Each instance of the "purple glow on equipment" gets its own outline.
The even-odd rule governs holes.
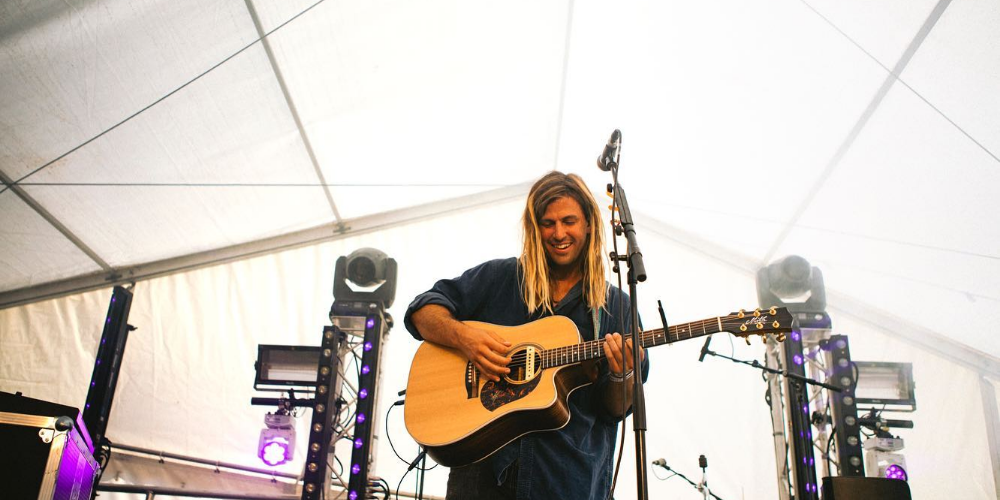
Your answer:
[[[365,390],[364,388],[359,391],[359,397],[360,399],[364,399],[368,396],[368,392],[366,388]]]
[[[357,474],[361,472],[360,471],[361,469],[359,464],[353,464],[351,470],[353,474]]]
[[[364,375],[370,373],[370,367],[367,365],[363,365],[361,371],[362,374]]]
[[[884,473],[886,478],[907,481],[908,478],[905,469],[897,464],[893,464],[886,468]]]
[[[357,492],[352,490],[349,494],[349,500],[357,500],[358,496],[358,494]]]
[[[361,438],[357,438],[354,442],[354,447],[360,449],[363,445],[363,441]]]
[[[365,414],[361,413],[359,413],[356,420],[357,424],[361,424],[365,422],[366,418]]]
[[[268,466],[276,466],[288,461],[289,455],[288,443],[284,439],[278,438],[266,443],[260,453],[260,457]]]
[[[363,345],[363,349],[366,351],[370,351],[371,350],[373,346],[371,342],[365,342]]]
[[[375,326],[375,322],[374,318],[369,318],[366,323],[366,328],[370,329],[374,327]]]
[[[804,361],[803,357],[799,354],[795,354],[793,357],[793,362],[797,365],[802,365]]]
[[[801,340],[801,336],[799,332],[793,331],[791,334],[792,341],[793,340],[797,342]]]

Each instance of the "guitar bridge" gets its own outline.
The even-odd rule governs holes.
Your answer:
[[[465,379],[465,383],[467,392],[467,399],[471,399],[478,398],[479,394],[479,372],[471,361],[467,363]]]

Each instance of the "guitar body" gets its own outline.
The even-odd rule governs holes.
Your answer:
[[[480,461],[514,440],[530,432],[558,429],[568,424],[570,414],[567,399],[572,391],[592,382],[596,371],[592,363],[604,356],[602,339],[582,342],[575,324],[567,317],[553,316],[515,327],[506,327],[478,322],[466,323],[494,332],[512,344],[508,352],[510,373],[499,382],[487,381],[459,351],[424,341],[414,356],[408,380],[405,409],[405,422],[408,432],[439,464],[455,467]],[[793,318],[786,308],[772,307],[766,310],[740,311],[723,316],[642,332],[635,338],[640,346],[648,348],[721,332],[749,339],[753,335],[778,334],[778,342],[792,329]]]
[[[451,467],[466,465],[484,459],[508,443],[530,432],[562,428],[568,423],[570,416],[567,398],[572,391],[591,382],[585,365],[578,364],[542,369],[512,363],[512,374],[498,383],[482,378],[460,351],[424,341],[414,355],[407,386],[404,421],[408,432],[440,464]],[[506,327],[477,322],[466,323],[494,332],[512,344],[510,352],[521,354],[521,359],[531,357],[532,349],[543,350],[574,345],[581,341],[575,323],[566,317],[553,316],[515,327]]]

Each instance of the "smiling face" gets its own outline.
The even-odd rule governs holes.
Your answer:
[[[590,226],[580,204],[573,198],[569,196],[564,196],[554,200],[547,206],[538,223],[542,242],[552,270],[559,274],[574,274],[578,272],[582,273],[582,256],[587,247]]]

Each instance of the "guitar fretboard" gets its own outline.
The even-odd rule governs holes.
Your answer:
[[[722,327],[722,317],[703,320],[668,327],[666,333],[663,328],[645,331],[640,333],[640,345],[645,348],[667,344],[724,331]],[[566,346],[545,350],[540,353],[542,361],[542,368],[547,368],[577,363],[584,361],[605,357],[603,346],[605,339],[600,339],[570,346]],[[626,335],[624,339],[630,339],[632,335]]]

